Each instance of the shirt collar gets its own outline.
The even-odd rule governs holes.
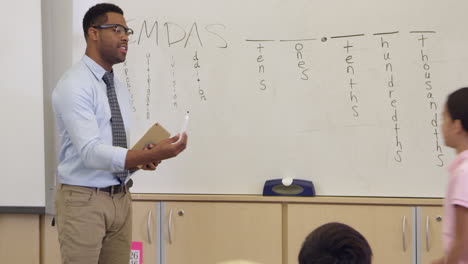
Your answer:
[[[106,72],[106,70],[98,64],[92,59],[86,55],[84,55],[82,59],[83,63],[88,67],[93,74],[97,80],[102,80],[102,78]]]
[[[458,166],[466,160],[468,159],[468,150],[465,150],[457,155],[456,157],[452,162],[448,168],[449,172],[453,174],[453,173]]]

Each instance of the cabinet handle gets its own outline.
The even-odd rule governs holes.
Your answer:
[[[426,216],[426,251],[429,252],[430,250],[429,241],[430,243],[429,230],[429,216]]]
[[[172,209],[170,209],[169,215],[168,232],[169,244],[172,244]]]
[[[403,252],[406,252],[406,216],[403,216],[402,223],[402,242]]]
[[[151,222],[152,214],[152,210],[150,210],[148,214],[147,225],[147,235],[149,244],[153,243],[152,242],[151,237]]]

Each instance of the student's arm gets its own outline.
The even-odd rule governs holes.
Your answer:
[[[139,165],[150,164],[150,169],[152,163],[156,163],[156,164],[163,160],[171,158],[176,156],[186,148],[187,140],[187,136],[185,132],[180,136],[182,137],[179,141],[179,135],[166,139],[162,141],[150,149],[140,150],[128,150],[125,162],[125,168],[128,169],[134,168]]]
[[[459,205],[455,205],[455,216],[456,220],[455,225],[455,237],[452,245],[447,255],[445,264],[458,264],[461,259],[468,259],[468,208]]]

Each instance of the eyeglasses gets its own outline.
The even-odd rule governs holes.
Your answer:
[[[105,24],[103,25],[93,26],[93,28],[100,29],[113,28],[113,30],[116,34],[120,35],[124,34],[128,36],[132,35],[134,32],[133,30],[122,25],[118,24]]]

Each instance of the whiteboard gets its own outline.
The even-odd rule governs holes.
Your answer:
[[[132,1],[112,1],[124,9],[128,26],[136,32],[131,40],[126,62],[114,68],[130,91],[133,109],[131,141],[135,142],[154,122],[158,122],[174,134],[179,132],[186,111],[190,111],[189,142],[187,150],[174,159],[164,161],[155,172],[137,172],[133,192],[144,193],[255,194],[260,194],[265,180],[289,176],[313,181],[318,195],[361,196],[444,197],[448,165],[454,156],[453,151],[445,147],[440,130],[443,105],[448,92],[468,84],[468,33],[463,22],[468,4],[464,1],[385,1],[365,0],[349,1],[281,0],[227,1],[136,0]],[[73,52],[80,58],[84,50],[84,41],[74,43]],[[78,29],[73,35],[78,38],[83,35]]]
[[[45,206],[44,153],[43,96],[41,16],[41,1],[30,0],[26,1],[8,3],[0,12],[1,17],[10,22],[7,33],[3,34],[2,48],[0,54],[2,61],[0,68],[1,72],[2,102],[0,106],[0,119],[2,123],[0,131],[0,136],[2,143],[0,150],[0,155],[2,168],[0,200],[0,208],[5,207],[36,207],[41,208]]]

